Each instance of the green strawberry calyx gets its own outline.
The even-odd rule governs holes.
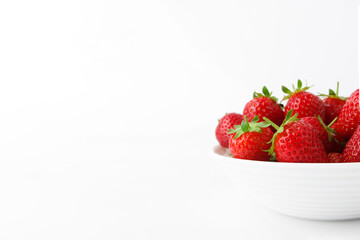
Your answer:
[[[282,133],[284,130],[284,126],[291,122],[293,122],[299,120],[298,117],[297,119],[298,113],[294,114],[296,115],[292,115],[293,113],[293,109],[291,109],[287,114],[283,122],[280,126],[278,126],[269,119],[265,117],[263,117],[264,121],[266,122],[276,129],[276,131],[273,136],[271,140],[268,143],[270,144],[271,142],[271,146],[269,150],[264,150],[270,154],[272,160],[276,159],[275,152],[274,153],[275,143],[275,138],[276,138],[278,134]]]
[[[262,132],[262,128],[265,128],[270,126],[271,125],[267,123],[262,121],[263,122],[257,122],[259,121],[259,117],[257,116],[254,117],[251,122],[249,122],[247,116],[244,116],[245,120],[243,121],[242,121],[241,125],[234,125],[234,129],[229,129],[228,133],[230,134],[235,133],[234,138],[235,139],[239,138],[241,135],[247,132],[257,132],[261,133]]]
[[[265,97],[269,98],[275,102],[276,102],[277,104],[278,100],[275,96],[272,96],[272,92],[269,92],[269,91],[266,86],[263,86],[262,91],[262,93],[254,92],[253,94],[253,98]]]
[[[318,96],[325,97],[335,98],[338,99],[342,100],[346,100],[349,98],[345,97],[339,96],[339,82],[337,82],[337,84],[336,93],[334,90],[330,89],[329,88],[329,93],[327,94],[318,94]]]
[[[330,143],[333,139],[336,143],[337,142],[339,141],[333,137],[336,135],[336,131],[330,127],[336,122],[337,118],[336,118],[328,125],[325,124],[319,115],[316,118],[318,119],[320,123],[327,133],[328,135],[328,140]]]
[[[293,90],[294,91],[292,91],[286,87],[284,86],[282,86],[282,91],[286,94],[282,100],[283,101],[288,99],[295,94],[301,92],[306,91],[311,88],[308,86],[303,87],[302,85],[303,85],[301,80],[299,78],[297,82],[297,87],[296,87],[293,85],[292,84]]]

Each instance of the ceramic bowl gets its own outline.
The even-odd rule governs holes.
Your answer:
[[[246,188],[259,202],[276,211],[290,216],[307,219],[332,221],[337,220],[347,220],[360,218],[360,163],[289,163],[247,160],[233,158],[229,156],[229,150],[218,145],[214,147],[211,153],[214,159],[231,178],[238,183],[239,187]]]

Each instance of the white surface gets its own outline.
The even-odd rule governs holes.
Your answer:
[[[315,220],[332,221],[360,219],[360,163],[343,163],[335,164],[327,163],[323,164],[305,163],[286,163],[262,161],[255,161],[231,158],[229,155],[230,151],[217,144],[210,154],[217,164],[233,179],[240,190],[246,189],[258,202],[276,211],[286,215],[304,219]]]
[[[18,149],[8,149],[15,154],[14,158],[5,158],[1,163],[0,173],[1,179],[0,190],[2,194],[0,209],[1,239],[162,239],[245,239],[337,239],[357,239],[360,233],[360,221],[340,222],[314,222],[295,219],[275,213],[251,201],[248,197],[243,195],[213,162],[208,154],[208,149],[202,139],[183,137],[184,141],[175,140],[170,144],[163,143],[163,139],[156,138],[151,141],[134,139],[124,139],[119,136],[98,136],[75,138],[70,142],[54,145],[42,141],[43,152],[29,151],[25,153],[16,153]],[[139,143],[142,147],[142,151],[138,152]],[[162,154],[157,154],[160,147]],[[193,149],[188,152],[183,149]]]
[[[254,204],[239,192],[219,169],[209,161],[208,150],[213,143],[216,120],[226,112],[235,111],[241,112],[245,103],[255,89],[260,89],[265,83],[279,95],[281,84],[291,85],[298,78],[307,79],[316,92],[323,91],[341,81],[341,93],[349,95],[358,86],[357,61],[357,1],[221,1],[80,1],[0,1],[0,8],[0,212],[0,239],[224,239],[340,239],[358,239],[360,222],[321,223],[298,220],[279,215]]]

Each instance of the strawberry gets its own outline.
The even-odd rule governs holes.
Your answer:
[[[229,131],[232,135],[229,141],[229,146],[231,154],[234,158],[254,160],[269,161],[270,157],[266,151],[270,146],[268,142],[272,139],[273,133],[269,126],[266,122],[259,122],[259,117],[255,116],[249,124],[247,117],[245,115],[245,121],[242,122],[241,125],[236,125],[235,129],[230,129]]]
[[[339,163],[343,162],[342,155],[341,153],[336,153],[332,152],[328,154],[329,162],[332,163]]]
[[[344,162],[360,162],[360,126],[359,126],[346,145],[343,154],[343,158]]]
[[[356,91],[352,93],[348,99],[346,101],[339,115],[338,119],[332,127],[336,132],[339,136],[340,138],[349,139],[351,138],[352,134],[353,134],[360,123],[360,117],[359,96],[359,89],[356,90]]]
[[[330,124],[333,120],[339,116],[341,110],[345,103],[347,98],[338,96],[339,86],[339,82],[337,82],[337,86],[336,93],[331,89],[329,89],[329,93],[328,95],[324,94],[320,94],[319,96],[327,97],[323,99],[323,100],[325,108],[325,118],[324,120],[325,124]]]
[[[325,150],[323,145],[313,129],[307,124],[297,118],[298,112],[293,116],[293,110],[290,110],[287,114],[283,123],[280,127],[275,124],[270,120],[266,118],[263,119],[278,131],[273,135],[271,142],[272,144],[269,150],[269,154],[273,156],[275,155],[277,160],[280,162],[289,162],[312,163],[324,163],[328,162],[328,157]]]
[[[325,107],[323,101],[317,96],[313,94],[306,91],[311,87],[305,86],[303,89],[301,80],[298,80],[296,89],[293,85],[293,92],[284,86],[282,86],[282,89],[285,94],[289,94],[282,99],[284,100],[289,99],[285,107],[285,115],[292,109],[294,114],[298,113],[298,118],[317,116],[319,115],[323,120],[325,117]]]
[[[331,152],[342,153],[345,147],[346,143],[346,141],[338,136],[339,135],[334,134],[333,137],[332,141],[331,141],[326,145],[324,146],[327,152],[329,153]]]
[[[284,112],[280,105],[277,102],[277,98],[273,96],[272,95],[265,86],[264,86],[261,93],[254,92],[253,97],[253,99],[246,104],[243,111],[243,115],[248,117],[249,121],[250,121],[256,116],[260,117],[260,121],[263,121],[263,117],[267,117],[268,118],[276,124],[280,125],[283,122],[284,118]]]
[[[327,126],[324,123],[320,117],[316,117],[305,117],[299,120],[307,124],[312,127],[313,130],[323,144],[326,151],[327,153],[336,151],[336,147],[337,143],[336,144],[336,139],[334,139],[335,134],[335,130],[332,129],[331,126],[336,120],[336,119],[331,123]]]
[[[229,141],[230,135],[228,134],[228,130],[234,127],[234,125],[240,125],[243,120],[244,119],[242,115],[237,113],[228,113],[230,114],[226,114],[220,119],[218,124],[216,128],[216,137],[221,146],[228,148]]]

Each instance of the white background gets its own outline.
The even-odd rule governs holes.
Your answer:
[[[308,1],[200,1],[0,1],[0,12],[0,239],[341,239],[358,239],[360,232],[360,221],[326,223],[298,220],[274,213],[253,202],[237,188],[209,159],[208,152],[215,143],[214,130],[218,119],[226,112],[242,112],[243,106],[251,98],[253,90],[260,90],[265,83],[281,99],[281,85],[291,86],[298,78],[307,80],[314,93],[325,92],[340,80],[340,93],[346,96],[358,88],[357,34],[357,1],[324,0]]]

